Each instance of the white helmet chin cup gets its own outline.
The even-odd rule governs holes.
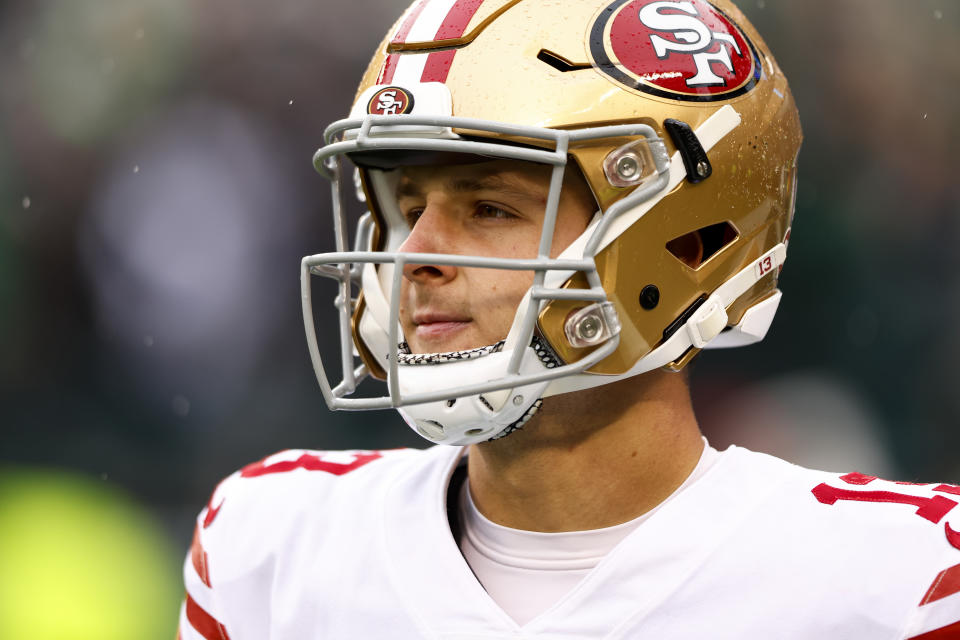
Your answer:
[[[464,445],[482,442],[500,437],[520,427],[535,413],[548,382],[542,381],[511,388],[401,407],[398,411],[410,427],[426,439],[436,443],[455,445]],[[497,351],[475,358],[427,364],[401,364],[399,382],[401,392],[439,387],[463,376],[474,378],[479,370],[482,378],[493,380],[502,377],[512,355],[512,351]],[[543,373],[557,365],[551,356],[533,346],[524,347],[519,375]],[[437,354],[444,358],[453,354]]]

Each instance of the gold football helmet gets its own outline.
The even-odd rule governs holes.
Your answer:
[[[333,183],[337,252],[304,257],[302,268],[304,315],[311,356],[328,405],[333,409],[398,408],[409,424],[431,441],[462,445],[502,436],[523,425],[544,397],[603,384],[657,368],[681,369],[703,348],[745,345],[763,339],[779,303],[778,276],[786,255],[796,189],[796,159],[802,137],[797,111],[784,75],[757,32],[729,0],[584,0],[560,4],[546,0],[417,0],[388,32],[363,76],[350,116],[331,125],[313,162]],[[396,251],[410,230],[395,203],[398,166],[442,162],[445,156],[460,162],[501,157],[552,166],[551,186],[538,256],[510,259],[450,254],[412,254]],[[502,342],[462,352],[414,355],[406,352],[397,307],[404,263],[532,271],[535,278]],[[573,164],[596,198],[598,213],[583,234],[556,258],[549,255],[560,187]],[[332,386],[321,361],[311,299],[312,274],[336,279],[342,381]],[[358,223],[349,218],[343,196],[351,164],[355,169],[359,196],[370,210]],[[359,380],[369,375],[386,381],[387,395],[355,398]]]

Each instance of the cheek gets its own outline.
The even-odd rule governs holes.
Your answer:
[[[400,297],[398,306],[399,316],[399,320],[402,326],[407,327],[412,325],[412,321],[410,318],[411,309],[415,306],[415,292],[408,281],[405,278],[401,283]]]
[[[586,208],[576,207],[569,205],[559,210],[551,251],[551,257],[556,257],[584,232],[593,214],[587,212]]]
[[[539,225],[527,224],[515,226],[509,229],[492,233],[475,246],[462,252],[468,254],[492,257],[528,259],[536,258],[539,245],[541,229]]]
[[[470,284],[471,290],[482,295],[471,296],[471,307],[474,318],[483,324],[484,328],[496,334],[496,339],[503,338],[513,321],[517,308],[533,281],[533,273],[501,270],[476,270],[487,272],[476,275],[482,279]]]

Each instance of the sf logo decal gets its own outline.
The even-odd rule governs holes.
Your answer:
[[[402,88],[395,86],[388,86],[376,92],[369,100],[367,106],[367,113],[379,115],[393,115],[406,114],[412,111],[414,103],[413,95],[408,91]]]
[[[677,100],[698,101],[726,100],[751,90],[761,78],[762,70],[756,50],[746,35],[733,20],[706,0],[616,0],[597,15],[590,32],[590,53],[597,68],[617,83],[642,92]]]
[[[722,65],[731,75],[734,71],[730,55],[730,48],[739,56],[743,55],[736,39],[729,33],[711,31],[699,17],[698,11],[691,1],[678,2],[662,1],[649,4],[640,9],[639,16],[641,23],[649,29],[672,34],[672,40],[656,34],[650,34],[649,39],[659,60],[667,59],[673,52],[691,54],[697,69],[696,75],[685,80],[687,86],[726,85],[727,80],[711,71],[711,63],[716,62]],[[715,42],[720,42],[722,46],[714,47]]]

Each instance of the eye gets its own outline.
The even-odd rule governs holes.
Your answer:
[[[477,207],[474,215],[476,218],[499,219],[511,219],[519,217],[511,212],[499,206],[492,204],[481,203]]]
[[[424,210],[423,208],[415,208],[406,212],[404,216],[409,227],[412,229],[413,227],[422,215]]]

